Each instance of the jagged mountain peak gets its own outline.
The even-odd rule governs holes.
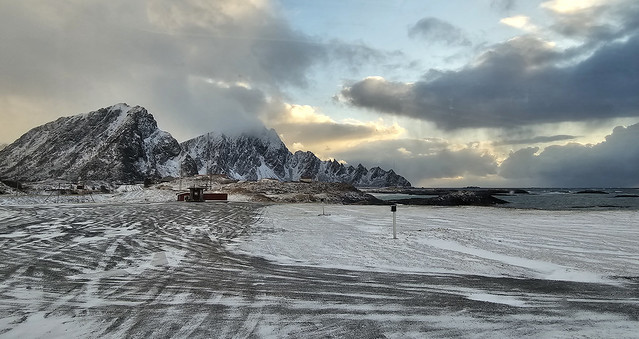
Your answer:
[[[327,182],[343,182],[359,186],[410,186],[409,181],[393,172],[375,168],[369,170],[360,164],[357,168],[345,165],[334,160],[322,161],[310,151],[291,153],[275,131],[261,126],[242,131],[214,131],[186,141],[180,144],[167,132],[160,130],[154,117],[143,107],[119,103],[99,110],[58,119],[30,130],[17,140],[0,151],[0,177],[27,181],[57,178],[68,180],[85,180],[89,179],[131,181],[172,176],[202,174],[225,174],[233,178],[244,180],[271,178],[283,181],[298,181],[303,178]]]
[[[311,152],[298,150],[294,154],[289,151],[275,130],[262,128],[229,135],[221,132],[212,132],[186,141],[181,144],[185,153],[197,163],[197,170],[199,174],[211,174],[215,173],[224,174],[239,180],[257,180],[265,178],[271,178],[283,181],[298,181],[303,178],[311,178],[316,181],[333,182],[343,182],[359,186],[410,186],[410,182],[393,171],[387,172],[379,168],[369,170],[360,164],[357,168],[345,165],[335,160],[323,161]]]
[[[234,178],[244,180],[256,180],[264,178],[274,178],[281,179],[285,177],[285,164],[290,153],[275,131],[263,128],[261,129],[253,129],[237,133],[226,133],[218,131],[208,133],[186,141],[181,144],[185,154],[194,159],[197,165],[198,173],[203,174],[212,173],[226,174]]]
[[[259,140],[261,144],[265,145],[270,149],[279,149],[283,147],[286,148],[285,144],[281,140],[275,129],[268,129],[265,127],[254,127],[246,130],[226,131],[212,131],[192,139],[207,139],[246,140]]]
[[[179,171],[179,156],[181,152],[179,144],[169,133],[159,130],[155,119],[141,106],[132,106],[123,103],[82,114],[60,118],[52,122],[33,128],[0,152],[0,175],[25,180],[38,180],[56,178],[68,180],[97,179],[130,181],[143,179],[147,177],[175,176]]]

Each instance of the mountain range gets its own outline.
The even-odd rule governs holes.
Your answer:
[[[24,181],[55,179],[71,181],[92,180],[106,180],[127,182],[202,174],[224,174],[237,180],[255,180],[270,178],[282,181],[298,181],[303,178],[326,182],[344,182],[360,187],[411,186],[410,182],[392,170],[386,171],[378,167],[368,169],[363,166],[348,166],[334,160],[322,161],[311,152],[298,151],[294,154],[289,151],[274,130],[263,128],[232,134],[213,132],[180,143],[167,132],[160,130],[154,117],[145,108],[121,103],[95,111],[68,117],[63,117],[32,129],[11,144],[0,150],[0,178]]]

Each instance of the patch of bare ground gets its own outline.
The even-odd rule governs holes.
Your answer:
[[[349,204],[381,204],[383,202],[371,195],[363,192],[351,185],[343,183],[336,183],[314,182],[309,183],[297,182],[281,182],[274,180],[265,179],[258,181],[250,181],[238,182],[222,185],[221,189],[230,193],[228,194],[241,194],[249,197],[249,201],[288,203],[308,203],[319,202]]]

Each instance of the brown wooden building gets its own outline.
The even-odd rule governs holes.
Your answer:
[[[185,192],[177,194],[177,201],[199,202],[203,202],[209,200],[224,201],[228,201],[228,195],[225,193],[218,193],[204,192],[204,187],[189,187],[189,192]]]

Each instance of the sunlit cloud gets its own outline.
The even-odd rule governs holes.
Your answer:
[[[408,150],[405,147],[401,147],[397,149],[397,151],[408,156],[412,155],[412,152]]]
[[[146,11],[147,17],[150,23],[157,27],[168,30],[172,32],[177,32],[184,29],[191,29],[195,28],[204,29],[211,33],[221,33],[225,32],[225,26],[236,25],[241,22],[244,23],[243,27],[247,28],[258,25],[260,21],[250,20],[261,16],[269,12],[268,2],[263,0],[235,1],[231,0],[217,1],[188,0],[177,2],[164,0],[148,1]]]
[[[525,31],[530,32],[537,32],[539,29],[539,27],[533,24],[529,16],[517,15],[519,16],[514,16],[501,19],[499,22],[506,25],[512,27]]]
[[[603,0],[554,0],[550,1],[547,1],[541,4],[541,8],[546,8],[558,13],[567,14],[591,8],[598,5],[604,4],[607,2]]]
[[[312,151],[323,159],[332,158],[351,163],[393,168],[416,185],[475,185],[479,181],[501,185],[500,179],[524,183],[532,163],[537,169],[530,184],[545,182],[543,171],[575,150],[598,150],[632,150],[632,145],[598,146],[616,125],[634,126],[639,120],[637,55],[639,51],[639,2],[635,0],[543,0],[532,4],[518,0],[498,0],[467,2],[433,7],[427,13],[417,10],[416,2],[406,2],[407,16],[396,16],[391,5],[379,6],[378,1],[366,5],[372,17],[353,20],[363,9],[349,2],[286,2],[266,0],[152,0],[114,0],[106,2],[67,0],[59,2],[37,1],[4,1],[0,15],[0,28],[7,33],[0,56],[0,143],[10,143],[29,129],[61,116],[87,112],[119,102],[147,107],[161,127],[182,142],[212,130],[241,130],[254,126],[274,128],[290,150]],[[461,21],[453,10],[473,11],[474,20]],[[637,142],[634,127],[631,136],[622,138],[626,143]],[[312,11],[317,3],[328,12]],[[584,166],[598,163],[573,161]],[[634,155],[623,163],[633,165]],[[613,136],[621,141],[621,129]],[[334,18],[338,24],[325,27]],[[606,157],[600,163],[615,163]],[[346,20],[332,17],[343,13]],[[497,170],[505,162],[503,175]]]
[[[285,104],[287,114],[282,117],[289,123],[335,123],[335,121],[328,116],[318,112],[316,109],[311,106],[307,105],[297,105]]]
[[[360,144],[354,147],[346,149],[335,153],[340,158],[349,159],[349,164],[356,164],[361,163],[366,166],[377,165],[395,169],[411,180],[416,181],[412,184],[422,185],[425,180],[441,179],[461,180],[468,176],[475,177],[483,177],[496,174],[498,167],[495,157],[489,153],[472,147],[461,147],[446,140],[438,138],[429,138],[427,139],[407,139],[383,140]]]
[[[293,151],[300,150],[311,151],[323,159],[333,158],[334,154],[363,143],[376,141],[397,139],[405,133],[406,129],[402,127],[396,122],[390,123],[381,118],[370,121],[362,121],[351,118],[342,119],[338,121],[323,113],[319,108],[308,105],[299,105],[286,103],[273,99],[268,110],[260,117],[268,128],[274,128],[280,135],[285,144]]]
[[[306,148],[303,144],[298,142],[294,142],[289,149],[290,151],[295,152],[299,150],[305,150]]]

